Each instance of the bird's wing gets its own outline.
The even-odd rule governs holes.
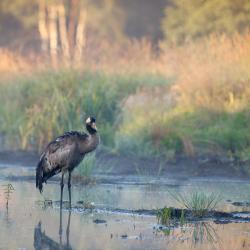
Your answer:
[[[49,178],[62,171],[64,167],[66,167],[73,157],[79,140],[85,140],[88,138],[88,134],[76,132],[72,132],[68,132],[49,143],[45,150],[42,154],[38,163],[36,170],[36,186],[42,193],[43,187],[43,183],[47,181]],[[77,162],[74,163],[77,164]]]
[[[68,132],[63,135],[58,137],[53,141],[49,143],[45,151],[45,157],[48,162],[50,166],[50,168],[55,168],[59,165],[62,166],[67,163],[67,162],[72,155],[73,152],[76,146],[77,140],[82,139],[80,140],[84,140],[87,139],[88,135],[84,133],[81,133],[73,131],[72,132]]]

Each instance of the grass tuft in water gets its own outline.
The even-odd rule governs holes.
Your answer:
[[[203,217],[207,215],[209,211],[210,211],[214,210],[222,198],[220,194],[214,193],[206,193],[198,191],[194,191],[189,195],[183,195],[178,193],[172,194],[174,193],[171,194],[172,198],[176,201],[183,207],[191,211],[193,216],[196,217]]]
[[[172,218],[172,208],[164,207],[163,209],[159,209],[157,212],[157,217],[158,223],[162,224],[163,225],[169,225]]]
[[[184,215],[184,210],[181,211],[180,224],[181,226],[185,225],[186,221],[185,214]]]
[[[185,211],[183,210],[180,211],[179,209],[175,210],[177,209],[170,207],[165,207],[161,209],[158,209],[156,216],[157,216],[158,223],[159,223],[166,226],[174,225],[179,224],[182,226],[186,223],[185,215]]]

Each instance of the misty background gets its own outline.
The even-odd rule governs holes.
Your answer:
[[[158,158],[173,162],[180,157],[203,157],[220,161],[245,164],[248,172],[247,164],[250,158],[249,110],[250,98],[250,36],[249,32],[250,18],[250,3],[246,0],[233,1],[229,0],[192,1],[178,0],[98,0],[92,1],[70,0],[35,0],[2,0],[0,4],[0,52],[1,56],[0,69],[0,129],[2,149],[19,149],[40,152],[51,139],[67,130],[82,130],[82,120],[89,114],[95,116],[100,129],[103,150],[120,155],[148,158]]]

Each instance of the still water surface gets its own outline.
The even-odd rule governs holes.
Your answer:
[[[109,249],[113,250],[126,249],[164,249],[183,250],[188,249],[211,250],[220,249],[224,250],[250,249],[250,223],[232,223],[220,225],[210,221],[188,224],[181,228],[173,228],[164,232],[157,230],[157,219],[153,216],[140,216],[127,213],[105,212],[105,208],[138,209],[145,209],[160,208],[164,206],[178,206],[171,197],[170,192],[179,192],[186,195],[193,190],[202,190],[208,192],[221,192],[223,199],[219,206],[220,211],[250,211],[250,207],[235,207],[229,200],[250,202],[250,183],[245,181],[229,180],[194,179],[158,180],[149,177],[136,180],[128,178],[124,181],[114,184],[99,184],[91,186],[72,186],[73,205],[78,201],[93,202],[95,206],[102,209],[92,211],[74,210],[70,212],[66,209],[62,211],[62,230],[60,235],[60,211],[57,206],[41,206],[39,201],[46,199],[58,201],[60,187],[58,183],[51,182],[45,186],[43,196],[38,192],[33,181],[11,181],[5,178],[6,170],[2,170],[0,184],[5,185],[11,183],[15,190],[10,195],[8,210],[6,208],[6,194],[4,194],[5,186],[1,186],[0,199],[0,249],[85,249],[94,250]],[[95,219],[105,220],[107,222],[98,224],[94,223]],[[68,199],[66,187],[64,200]],[[10,172],[21,171],[11,168]]]

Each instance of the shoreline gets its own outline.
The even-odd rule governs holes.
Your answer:
[[[250,180],[250,173],[248,165],[244,163],[235,163],[212,156],[200,157],[194,157],[190,158],[181,156],[173,161],[164,161],[161,159],[156,159],[152,158],[148,159],[142,159],[130,156],[126,157],[122,155],[100,152],[100,151],[96,153],[97,165],[93,170],[94,175],[101,174],[123,176],[148,176],[171,177],[183,177],[187,178],[192,177],[200,177],[229,178],[246,180]],[[39,154],[35,152],[23,151],[20,150],[16,151],[5,150],[7,151],[0,151],[0,164],[2,167],[6,165],[9,166],[13,165],[18,166],[35,167],[39,159]]]

